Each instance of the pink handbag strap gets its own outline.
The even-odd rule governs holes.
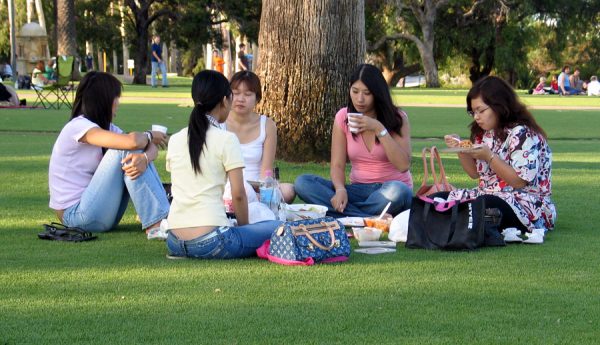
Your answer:
[[[436,146],[432,146],[430,150],[431,155],[430,158],[430,162],[434,184],[439,185],[446,191],[450,191],[453,189],[448,182],[447,179],[444,167],[442,163],[441,158]],[[437,179],[434,165],[434,158],[437,162],[440,173],[439,179]]]
[[[424,173],[422,182],[421,187],[427,186],[426,185],[429,178],[427,162],[427,153],[429,150],[429,148],[428,147],[424,147],[422,150],[422,157]]]

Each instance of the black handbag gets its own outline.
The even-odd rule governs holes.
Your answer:
[[[476,249],[484,245],[485,229],[485,200],[481,198],[465,201],[437,202],[427,196],[413,197],[410,213],[406,247],[411,248],[453,250],[471,250]]]

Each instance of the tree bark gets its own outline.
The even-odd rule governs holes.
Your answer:
[[[74,0],[57,0],[57,26],[57,35],[58,45],[57,54],[60,55],[71,56],[78,57],[77,48],[75,20],[75,11]]]
[[[259,38],[259,50],[261,54],[256,71],[262,81],[264,98],[259,107],[259,111],[272,117],[278,125],[278,158],[290,161],[321,161],[329,159],[331,132],[335,112],[346,104],[349,90],[348,80],[351,73],[359,63],[364,62],[365,52],[365,41],[364,0],[292,0],[283,2],[278,0],[263,0]]]

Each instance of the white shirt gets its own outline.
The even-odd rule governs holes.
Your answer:
[[[588,83],[588,85],[587,92],[588,96],[600,96],[600,82],[597,80],[595,80]]]

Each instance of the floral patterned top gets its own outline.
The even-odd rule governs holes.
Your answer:
[[[475,144],[486,144],[495,155],[500,159],[512,166],[520,178],[528,183],[524,188],[514,189],[499,177],[488,165],[485,161],[477,160],[477,171],[479,175],[479,186],[474,189],[461,189],[450,192],[449,200],[464,200],[471,199],[484,194],[496,195],[506,201],[511,207],[524,226],[531,230],[543,226],[549,230],[554,228],[556,217],[556,209],[551,199],[551,175],[552,153],[544,137],[526,126],[520,125],[506,130],[507,138],[503,143],[494,136],[494,131],[486,131],[483,136],[475,139]]]

